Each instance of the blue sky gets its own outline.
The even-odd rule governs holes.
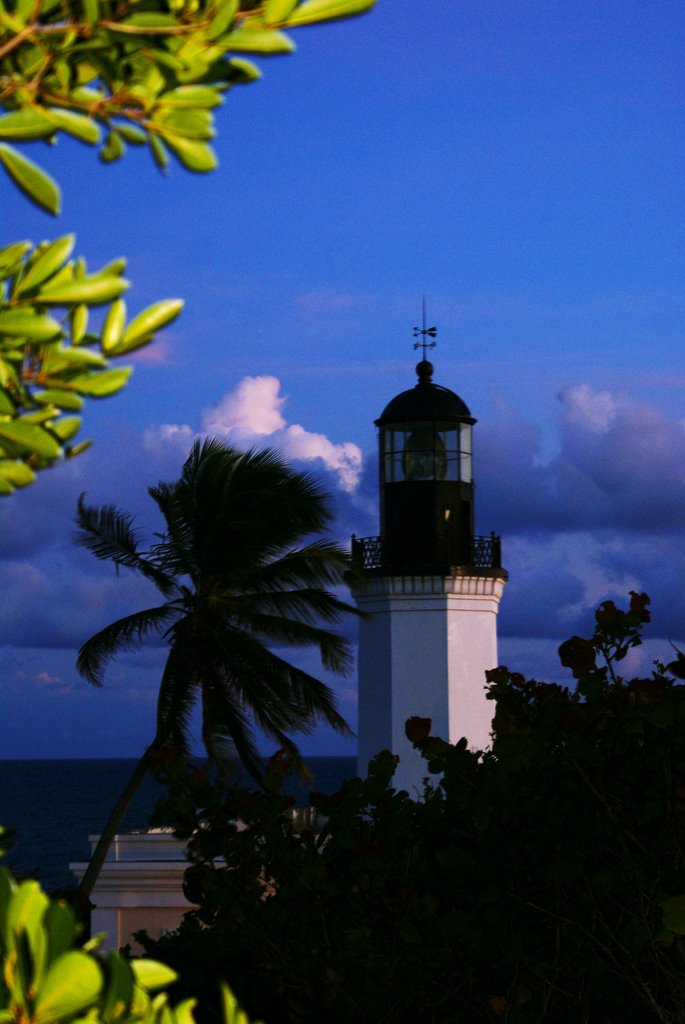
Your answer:
[[[296,54],[262,62],[263,80],[231,92],[218,116],[219,171],[199,178],[174,167],[165,179],[137,149],[116,166],[102,167],[91,150],[67,141],[39,154],[64,187],[63,213],[57,221],[34,209],[3,180],[2,243],[77,233],[79,250],[94,266],[122,253],[129,257],[130,309],[173,295],[187,299],[183,317],[137,359],[133,382],[121,396],[91,406],[86,425],[94,450],[0,505],[0,691],[4,757],[137,755],[153,732],[155,688],[164,651],[157,647],[118,659],[98,692],[77,677],[74,651],[99,626],[149,599],[142,583],[116,575],[72,546],[73,516],[77,493],[135,510],[153,528],[145,486],[174,476],[195,434],[220,430],[239,444],[271,443],[318,475],[334,497],[339,537],[376,532],[374,420],[391,396],[414,383],[412,335],[426,294],[430,323],[437,323],[436,380],[460,393],[476,417],[477,530],[501,532],[510,579],[500,614],[500,660],[529,674],[560,677],[555,646],[573,632],[588,632],[596,603],[638,589],[652,594],[655,626],[630,667],[648,672],[650,658],[685,636],[685,541],[684,313],[685,225],[683,184],[685,15],[681,2],[439,2],[380,1],[370,16],[295,32]],[[303,746],[314,754],[354,749],[320,732]],[[354,676],[338,684],[342,711],[355,723]]]

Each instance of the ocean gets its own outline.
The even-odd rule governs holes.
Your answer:
[[[14,843],[2,860],[14,873],[39,879],[48,892],[76,884],[68,866],[70,862],[87,860],[90,852],[88,837],[101,831],[117,798],[135,765],[135,760],[0,760],[0,824],[16,833]],[[311,782],[304,783],[290,779],[284,788],[295,797],[298,805],[306,805],[310,791],[334,793],[344,780],[356,775],[356,759],[352,757],[313,757],[305,759],[312,774]],[[147,827],[150,816],[164,789],[151,778],[146,780],[137,795],[124,821],[123,830],[133,830]]]

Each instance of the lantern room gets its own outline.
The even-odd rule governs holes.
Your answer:
[[[391,575],[449,575],[456,571],[490,569],[500,566],[499,537],[475,538],[474,533],[474,486],[472,466],[472,429],[476,421],[464,401],[452,391],[433,382],[433,365],[425,357],[416,365],[417,383],[391,400],[376,421],[379,449],[380,537],[356,541],[356,556],[366,570]]]

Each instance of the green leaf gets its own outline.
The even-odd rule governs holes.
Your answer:
[[[120,276],[125,272],[127,265],[127,261],[126,257],[120,257],[113,260],[108,263],[90,277],[99,277]]]
[[[246,1016],[240,1008],[236,998],[226,984],[221,982],[221,1001],[223,1013],[222,1015],[224,1024],[249,1024]]]
[[[246,28],[241,28],[224,37],[223,41],[231,51],[263,53],[263,54],[290,53],[295,50],[295,46],[288,36],[278,30],[254,30]]]
[[[70,950],[59,957],[52,965],[38,994],[32,1019],[35,1024],[51,1022],[83,1012],[95,1002],[102,988],[103,977],[95,959],[84,953],[76,950]]]
[[[212,109],[222,104],[223,100],[216,87],[201,85],[183,85],[160,95],[157,102],[157,107],[171,107]]]
[[[81,417],[63,417],[52,424],[51,429],[53,433],[57,436],[62,443],[64,443],[72,439],[78,432],[81,426]]]
[[[16,406],[5,390],[0,389],[0,416],[9,415],[16,415]]]
[[[87,116],[67,110],[51,107],[46,109],[50,120],[62,130],[83,142],[94,145],[98,143],[100,138],[100,128],[96,121]]]
[[[335,18],[347,17],[364,13],[374,6],[376,0],[305,0],[288,19],[287,26],[291,27],[309,24]]]
[[[131,375],[132,371],[131,367],[125,367],[92,374],[83,374],[71,380],[70,385],[76,392],[94,397],[106,397],[117,392],[123,388]]]
[[[124,332],[120,342],[116,347],[116,354],[127,352],[147,342],[155,332],[167,326],[177,318],[183,308],[184,302],[180,299],[167,299],[159,302],[145,309],[132,320]]]
[[[11,146],[0,142],[0,161],[10,176],[32,201],[47,211],[55,215],[59,213],[61,200],[60,191],[54,179],[38,166]]]
[[[71,234],[57,239],[44,249],[40,255],[30,267],[15,290],[17,295],[27,292],[41,284],[54,274],[69,258],[73,250],[75,242],[75,236]]]
[[[89,367],[101,368],[107,365],[106,359],[98,352],[85,347],[66,347],[61,345],[52,347],[44,361],[43,374],[54,374],[57,366],[61,370],[66,367],[84,368]]]
[[[93,443],[92,440],[85,440],[76,445],[72,446],[67,445],[65,448],[65,458],[72,458],[80,454],[91,447]]]
[[[105,98],[105,94],[103,90],[91,88],[84,86],[79,86],[71,91],[70,95],[70,99],[86,105],[90,107],[96,106]]]
[[[178,135],[173,135],[165,130],[164,137],[166,143],[186,169],[198,173],[204,173],[214,170],[218,163],[216,156],[211,146],[205,142],[188,139]]]
[[[158,121],[174,132],[186,138],[208,140],[214,137],[215,133],[212,123],[213,119],[212,114],[205,110],[177,109],[170,109],[157,112]]]
[[[16,460],[12,461],[8,460],[0,460],[0,477],[7,482],[12,485],[13,488],[26,486],[35,481],[36,475],[34,471],[24,462]]]
[[[42,304],[69,305],[73,303],[85,303],[92,305],[107,303],[119,297],[129,286],[129,282],[123,278],[112,276],[101,276],[97,275],[72,281],[64,284],[42,289],[35,297],[35,301]]]
[[[239,6],[239,0],[224,0],[218,4],[218,8],[211,21],[207,33],[207,39],[214,40],[222,35],[229,29],[233,22]]]
[[[120,299],[114,302],[108,311],[103,324],[100,342],[103,353],[110,353],[119,343],[121,339],[125,324],[126,312],[126,306],[124,301]]]
[[[186,999],[176,1005],[173,1009],[175,1024],[196,1024],[193,1012],[197,1002],[195,999]],[[242,1024],[249,1024],[246,1018]]]
[[[27,423],[44,425],[58,415],[58,410],[52,406],[47,406],[42,408],[30,411],[23,416],[22,422]]]
[[[100,151],[99,158],[103,163],[109,163],[114,162],[122,157],[125,152],[125,145],[119,132],[111,130],[107,137],[106,143]]]
[[[263,7],[263,15],[264,19],[267,24],[274,24],[284,22],[289,16],[297,5],[298,0],[266,0]]]
[[[85,22],[92,29],[97,23],[100,13],[100,6],[97,0],[82,0],[82,8]]]
[[[43,915],[49,904],[48,898],[42,891],[38,882],[30,879],[21,883],[17,888],[8,907],[5,923],[5,934],[4,939],[6,948],[12,948],[15,944],[17,936],[22,932],[34,930],[41,924]]]
[[[151,133],[149,136],[149,144],[151,153],[155,163],[160,170],[164,170],[168,167],[169,161],[168,153],[164,144],[160,138],[156,135]]]
[[[50,961],[55,961],[60,955],[70,949],[76,940],[77,932],[75,917],[71,908],[62,900],[53,900],[50,905],[45,915],[44,921],[48,937],[50,957]]]
[[[26,107],[0,116],[0,138],[10,138],[27,141],[42,138],[54,134],[56,128],[45,115],[30,107]]]
[[[14,243],[0,250],[0,280],[6,279],[14,274],[18,268],[27,252],[31,249],[31,243],[27,241]]]
[[[63,329],[57,321],[48,315],[39,315],[23,309],[0,310],[0,336],[4,335],[14,338],[26,338],[32,341],[46,341],[63,335]]]
[[[55,388],[33,393],[33,399],[38,403],[42,405],[53,405],[60,409],[71,411],[80,411],[83,406],[83,399],[78,395],[68,391]],[[0,398],[2,397],[2,393],[0,393]]]
[[[108,953],[105,964],[108,982],[102,1005],[101,1016],[104,1021],[121,1015],[117,1011],[117,1007],[125,1007],[130,1004],[133,994],[133,974],[128,961],[119,953]]]
[[[248,83],[259,80],[262,76],[260,69],[252,62],[245,59],[232,57],[229,64],[231,81],[239,84],[244,83]]]
[[[71,326],[71,341],[73,345],[79,345],[86,335],[88,324],[88,308],[86,304],[79,304],[71,310],[70,318]]]
[[[146,145],[148,140],[147,135],[144,131],[136,126],[129,124],[122,123],[116,125],[116,130],[121,137],[127,142],[134,145]]]
[[[151,991],[169,986],[177,979],[178,975],[168,965],[149,959],[142,958],[130,961],[136,984],[146,991]]]
[[[29,19],[32,12],[32,9],[30,5],[30,0],[16,0],[14,14],[25,27]]]
[[[47,942],[43,922],[43,917],[49,905],[49,900],[38,883],[32,880],[21,882],[8,905],[5,923],[5,942],[7,951],[14,951],[18,957],[17,967],[20,983],[23,989],[22,998],[27,989],[26,981],[30,987],[36,987],[41,982],[47,954]],[[12,480],[6,479],[9,486],[16,486]]]
[[[25,422],[21,419],[6,422],[0,421],[0,439],[6,439],[19,446],[19,448],[31,453],[50,459],[57,458],[61,455],[61,448],[56,439],[47,431],[38,425]]]
[[[150,11],[138,13],[121,20],[120,26],[131,26],[150,29],[176,27],[178,26],[178,19],[172,14],[165,14],[161,12]],[[110,30],[117,31],[117,27],[111,26]],[[120,28],[121,32],[126,29]]]

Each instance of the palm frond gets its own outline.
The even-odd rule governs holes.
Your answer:
[[[268,639],[269,645],[305,648],[318,648],[322,663],[328,669],[343,676],[350,669],[352,662],[350,643],[338,634],[303,620],[303,616],[293,617],[257,613],[250,616],[249,623],[251,632],[255,635]]]
[[[264,770],[263,761],[255,744],[254,735],[247,716],[239,703],[235,699],[227,701],[223,698],[221,682],[215,679],[213,685],[204,685],[202,691],[203,731],[203,741],[211,760],[216,764],[222,764],[225,760],[224,750],[227,740],[230,747],[234,749],[242,765],[256,781],[261,782]]]
[[[290,589],[313,586],[320,587],[336,586],[343,583],[350,568],[350,557],[347,551],[333,541],[319,540],[300,548],[292,549],[255,568],[254,577],[259,589]],[[250,587],[249,575],[246,579],[246,586]]]
[[[162,605],[137,612],[109,624],[86,641],[78,652],[76,666],[79,673],[95,686],[102,686],[102,676],[107,664],[112,657],[122,649],[137,648],[148,634],[154,630],[160,631],[178,614],[170,605]]]
[[[272,591],[250,595],[246,604],[252,615],[259,614],[271,614],[286,618],[291,618],[301,622],[314,623],[319,621],[334,623],[349,615],[360,616],[359,610],[328,591],[318,588]],[[227,610],[231,604],[238,606],[239,602],[234,598],[232,603],[230,597],[226,599]],[[239,619],[239,608],[236,606],[236,614]]]
[[[76,520],[79,530],[76,535],[76,543],[90,550],[98,559],[112,561],[116,564],[134,570],[153,582],[164,596],[169,596],[174,590],[174,579],[159,568],[155,561],[142,555],[138,550],[138,541],[136,532],[133,526],[133,516],[123,512],[111,504],[98,507],[85,505],[85,495],[81,494],[78,499]]]
[[[183,643],[182,632],[179,638],[179,623],[172,630],[169,653],[165,665],[160,685],[157,703],[157,738],[169,741],[181,749],[186,749],[192,709],[197,697],[197,678],[191,652],[187,645]]]
[[[215,663],[222,673],[224,681],[223,697],[225,701],[237,701],[251,712],[257,722],[270,733],[277,729],[309,733],[319,720],[324,721],[343,734],[349,734],[349,727],[337,710],[334,694],[323,682],[277,655],[256,637],[236,631],[230,640],[225,637],[221,659]]]
[[[240,451],[221,441],[213,440],[194,447],[178,486],[180,491],[192,497],[194,502],[195,552],[198,564],[211,573],[237,575],[252,567],[266,564],[299,542],[303,536],[319,532],[330,520],[327,498],[312,477],[294,472],[280,456],[271,451]]]
[[[166,528],[163,536],[154,549],[156,558],[165,571],[174,576],[188,576],[194,579],[196,567],[193,552],[194,531],[193,524],[194,517],[192,508],[187,508],[188,503],[179,492],[178,485],[160,482],[156,486],[148,488],[148,492],[158,506],[164,518]]]

